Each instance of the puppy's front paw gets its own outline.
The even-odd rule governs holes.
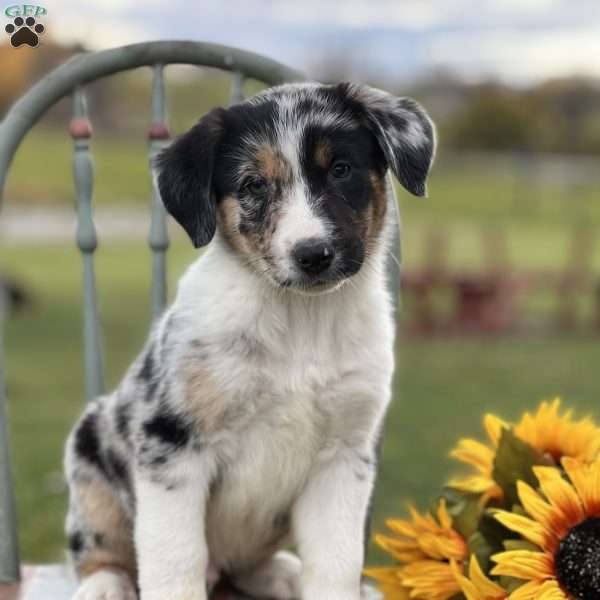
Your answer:
[[[137,595],[133,586],[129,578],[125,573],[121,573],[114,571],[103,570],[94,573],[82,581],[73,599],[74,600],[137,600]]]

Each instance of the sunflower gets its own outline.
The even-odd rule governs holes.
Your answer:
[[[503,588],[488,578],[483,572],[475,555],[472,555],[469,566],[469,574],[467,578],[457,566],[456,563],[452,563],[453,571],[457,581],[466,600],[506,600],[508,597],[508,592]]]
[[[591,419],[585,418],[577,421],[573,420],[573,411],[568,411],[560,415],[560,398],[549,402],[544,400],[533,414],[525,413],[519,422],[513,428],[514,434],[533,448],[540,454],[552,459],[558,465],[563,457],[571,457],[586,463],[591,462],[600,456],[600,430]],[[502,499],[503,494],[502,490],[493,478],[494,462],[503,429],[511,427],[495,415],[485,415],[484,424],[491,446],[471,439],[462,439],[450,455],[454,458],[475,468],[476,474],[453,480],[449,485],[462,491],[483,495],[484,503],[489,499]]]
[[[534,472],[539,482],[541,494],[525,483],[518,482],[519,498],[529,517],[505,511],[496,511],[495,516],[498,521],[533,544],[541,550],[512,550],[495,555],[491,558],[497,563],[491,575],[507,576],[527,581],[510,595],[510,600],[598,600],[600,596],[600,459],[590,465],[565,456],[561,462],[569,481],[564,478],[560,470],[554,467],[534,467]]]
[[[452,520],[446,508],[446,503],[443,498],[439,503],[435,518],[431,513],[421,514],[414,508],[410,508],[411,520],[390,520],[385,523],[396,536],[376,535],[375,542],[401,564],[395,568],[377,569],[366,569],[365,574],[379,582],[379,587],[385,594],[386,600],[403,600],[407,597],[428,600],[447,600],[461,591],[450,562],[454,561],[461,567],[468,554],[467,544],[460,534],[452,528]]]

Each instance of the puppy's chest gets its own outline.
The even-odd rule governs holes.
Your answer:
[[[363,368],[359,361],[342,348],[334,349],[331,344],[292,343],[295,340],[271,345],[254,340],[248,344],[256,349],[251,353],[242,348],[223,348],[218,354],[218,359],[212,361],[212,373],[214,378],[221,382],[223,407],[228,411],[227,421],[222,425],[234,428],[240,426],[246,429],[257,417],[261,423],[271,423],[274,427],[291,422],[301,426],[322,426],[326,420],[340,409],[338,405],[351,390],[351,382],[347,379],[348,372],[357,373]]]

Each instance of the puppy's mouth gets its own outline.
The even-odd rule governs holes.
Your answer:
[[[338,269],[332,268],[330,272],[323,273],[322,275],[314,277],[307,276],[303,274],[299,274],[293,277],[284,279],[275,279],[276,284],[281,288],[287,289],[300,294],[309,295],[317,295],[331,292],[336,290],[343,286],[348,280],[360,270],[360,264],[350,268]]]
[[[278,282],[279,287],[301,294],[308,295],[316,295],[328,293],[334,291],[342,286],[349,278],[341,278],[343,279],[331,280],[317,280],[307,281],[288,279]]]

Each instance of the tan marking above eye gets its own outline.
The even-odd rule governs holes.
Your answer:
[[[255,156],[260,173],[265,179],[270,181],[277,180],[282,180],[286,178],[291,171],[284,158],[276,149],[269,145],[263,144],[258,149]]]
[[[328,143],[323,142],[316,145],[314,158],[316,163],[321,167],[325,169],[329,167],[332,155],[332,149]]]

